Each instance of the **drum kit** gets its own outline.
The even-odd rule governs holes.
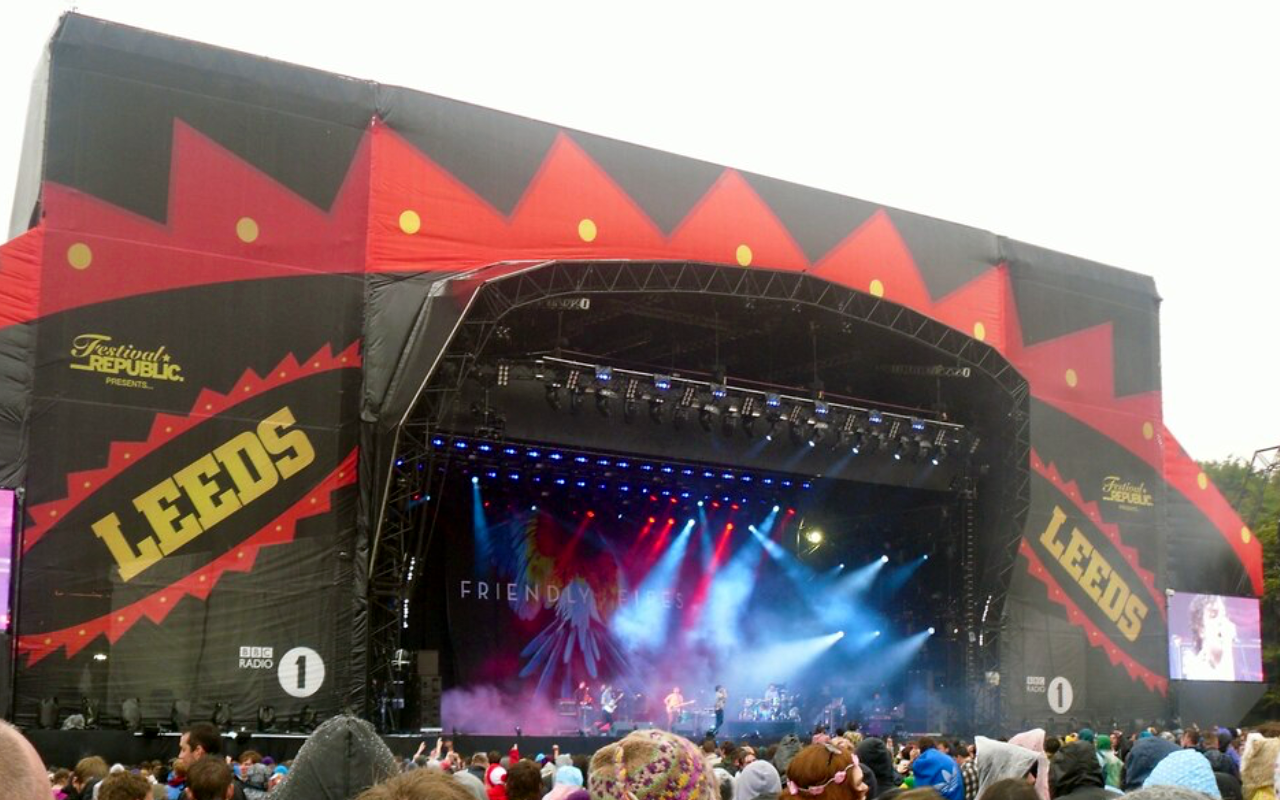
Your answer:
[[[800,721],[801,717],[799,696],[789,692],[784,688],[760,698],[745,698],[739,716],[739,720],[760,722],[785,721]]]

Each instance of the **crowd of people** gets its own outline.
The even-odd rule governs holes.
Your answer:
[[[904,742],[866,736],[855,730],[817,730],[805,741],[792,734],[766,747],[708,737],[699,744],[658,728],[635,731],[591,754],[552,752],[524,756],[515,744],[509,751],[462,754],[443,738],[429,751],[424,743],[411,759],[397,759],[367,722],[346,715],[327,721],[310,736],[294,759],[279,763],[251,749],[233,758],[223,753],[224,738],[214,726],[199,722],[182,735],[177,759],[126,767],[93,755],[63,769],[48,769],[19,730],[0,722],[0,782],[4,798],[23,800],[449,800],[1104,800],[1121,795],[1138,800],[1275,800],[1280,771],[1280,724],[1271,723],[1246,732],[1222,728],[1096,732],[1087,728],[1055,737],[1038,728],[1004,739],[976,736],[972,742],[926,736]]]

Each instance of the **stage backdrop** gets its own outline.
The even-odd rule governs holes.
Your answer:
[[[381,447],[427,376],[408,367],[431,363],[485,271],[443,293],[434,280],[505,261],[673,259],[806,272],[919,311],[999,350],[1029,381],[1033,395],[1033,502],[1008,603],[1001,684],[1007,721],[1163,714],[1170,696],[1165,641],[1166,542],[1195,542],[1203,564],[1200,591],[1255,595],[1262,590],[1259,544],[1162,424],[1156,290],[1151,279],[957,225],[420,93],[309,70],[68,14],[37,71],[10,241],[0,253],[0,485],[24,489],[17,712],[31,715],[40,697],[142,698],[149,717],[175,699],[228,703],[243,720],[261,703],[330,711],[365,692],[365,541],[387,467]]]

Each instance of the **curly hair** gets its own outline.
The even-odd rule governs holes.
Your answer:
[[[1204,637],[1204,618],[1206,610],[1215,603],[1221,603],[1221,598],[1215,595],[1198,595],[1192,601],[1189,607],[1189,614],[1191,631],[1193,638],[1194,649],[1197,653],[1203,649]]]

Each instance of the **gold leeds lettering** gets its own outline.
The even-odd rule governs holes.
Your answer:
[[[1092,545],[1078,527],[1073,527],[1066,541],[1059,538],[1059,534],[1068,517],[1061,507],[1055,506],[1051,519],[1039,539],[1041,545],[1113,623],[1126,640],[1133,642],[1138,638],[1149,607],[1137,594],[1132,592],[1127,582],[1115,572],[1108,560]]]
[[[118,514],[111,512],[91,525],[94,534],[105,544],[115,560],[122,580],[127,582],[311,464],[316,456],[313,446],[302,429],[291,429],[297,423],[290,409],[283,407],[259,423],[255,430],[243,432],[174,473],[133,499],[133,505],[147,522],[150,532],[133,545],[125,534]]]

